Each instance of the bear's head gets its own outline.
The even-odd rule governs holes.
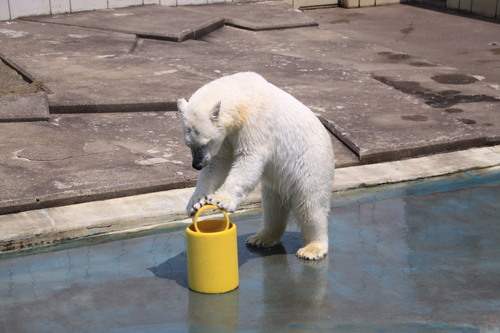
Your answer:
[[[221,123],[219,117],[221,105],[221,101],[216,102],[215,105],[192,105],[183,98],[177,101],[179,111],[182,116],[183,121],[184,139],[186,144],[191,150],[193,160],[192,165],[196,170],[200,170],[207,165],[218,152],[226,136],[226,131],[224,127]]]

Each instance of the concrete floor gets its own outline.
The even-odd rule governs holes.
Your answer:
[[[338,168],[414,157],[500,143],[500,100],[498,40],[500,25],[405,5],[350,9],[341,8],[295,11],[281,1],[177,7],[144,6],[43,17],[34,17],[0,23],[0,58],[35,83],[36,88],[43,88],[46,93],[24,94],[9,83],[3,90],[18,96],[0,97],[0,176],[3,182],[0,194],[0,215],[194,186],[197,174],[192,168],[189,149],[183,144],[181,123],[175,112],[177,99],[189,96],[202,85],[221,76],[241,71],[255,71],[294,96],[318,114],[332,133]],[[196,34],[183,42],[186,29]],[[222,20],[226,23],[223,27],[211,24]]]
[[[243,240],[259,228],[262,219],[258,209],[232,215],[232,220],[238,227],[240,286],[236,291],[221,295],[205,295],[190,291],[187,286],[186,259],[184,229],[101,244],[62,249],[53,252],[6,258],[0,261],[0,332],[300,332],[497,332],[500,328],[500,286],[498,276],[500,272],[500,225],[498,221],[500,206],[500,171],[473,171],[447,177],[337,193],[333,198],[330,233],[331,249],[327,259],[319,262],[303,262],[294,257],[294,252],[302,245],[302,238],[296,227],[291,227],[278,247],[266,250],[253,250],[245,247]]]
[[[354,39],[376,44],[396,50],[406,54],[424,58],[429,61],[458,68],[467,74],[484,76],[489,83],[498,83],[500,79],[500,60],[498,56],[500,41],[500,27],[498,20],[483,19],[468,15],[462,15],[456,12],[435,10],[407,5],[383,6],[350,9],[336,8],[304,11],[308,16],[318,21],[324,29],[331,30]]]

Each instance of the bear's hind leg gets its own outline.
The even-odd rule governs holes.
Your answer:
[[[271,247],[278,244],[285,231],[289,216],[290,216],[290,210],[288,205],[278,193],[262,184],[261,194],[262,192],[263,215],[264,225],[262,229],[254,235],[249,237],[246,241],[247,245],[255,247]]]
[[[296,256],[302,259],[313,260],[319,260],[326,256],[328,251],[328,222],[329,204],[313,203],[309,203],[305,202],[298,206],[295,213],[306,245],[297,251]]]

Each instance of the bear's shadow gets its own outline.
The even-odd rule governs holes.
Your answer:
[[[268,256],[294,254],[302,245],[303,241],[300,232],[286,232],[280,243],[275,246],[268,248],[260,248],[250,247],[245,244],[246,239],[254,233],[252,233],[237,236],[238,248],[238,265],[241,266],[250,260]],[[177,255],[158,265],[147,269],[150,271],[157,277],[174,281],[183,288],[189,288],[187,277],[187,252],[183,251]]]

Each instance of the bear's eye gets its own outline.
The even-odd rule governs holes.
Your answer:
[[[186,128],[186,133],[189,134],[193,134],[194,132],[194,135],[198,136],[200,134],[198,130],[189,128]]]

